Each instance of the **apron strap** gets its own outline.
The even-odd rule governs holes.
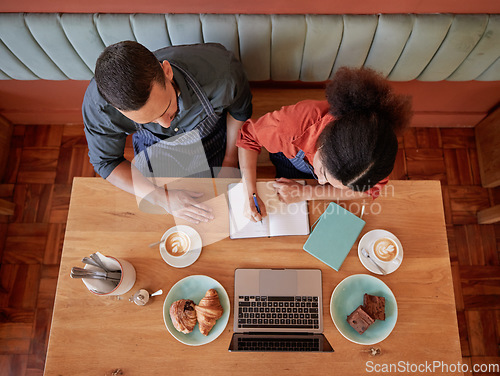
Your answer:
[[[198,98],[204,109],[207,113],[209,117],[213,119],[212,121],[217,122],[219,118],[216,114],[214,110],[212,105],[208,99],[205,93],[197,81],[191,73],[182,68],[178,65],[176,63],[170,62],[170,65],[174,67],[184,74],[186,80],[191,88],[195,93]]]

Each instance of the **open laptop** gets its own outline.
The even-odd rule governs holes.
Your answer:
[[[334,351],[323,333],[322,294],[322,275],[320,269],[235,269],[234,329],[234,333],[228,351],[297,351],[330,352]]]

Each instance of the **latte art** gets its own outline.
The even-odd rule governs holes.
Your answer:
[[[381,238],[383,239],[378,239],[375,243],[373,247],[373,251],[376,257],[385,262],[392,261],[396,257],[398,252],[396,244],[391,239],[387,238]]]
[[[168,236],[165,242],[165,247],[168,253],[173,256],[181,256],[188,252],[190,247],[190,238],[183,232],[178,231],[174,232]]]

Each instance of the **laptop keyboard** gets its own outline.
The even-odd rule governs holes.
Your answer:
[[[238,328],[260,328],[264,329],[268,328],[289,329],[319,329],[319,317],[318,296],[294,296],[290,297],[274,296],[239,296],[238,303]]]
[[[292,338],[288,339],[284,338],[269,338],[252,336],[252,338],[238,338],[237,347],[237,351],[321,351],[319,338]]]

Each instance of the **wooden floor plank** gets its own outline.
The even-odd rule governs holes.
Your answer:
[[[438,128],[429,128],[415,127],[414,130],[416,135],[417,143],[417,148],[433,148],[438,149],[442,148],[442,143],[440,129]]]
[[[0,270],[0,280],[1,284],[0,297],[0,308],[31,309],[35,309],[37,301],[40,275],[40,265],[36,264],[12,264],[2,263]]]
[[[49,222],[54,223],[65,224],[66,222],[69,208],[69,204],[71,192],[71,184],[55,184],[52,199],[50,217]]]
[[[496,342],[496,330],[495,313],[491,311],[468,310],[466,313],[469,340],[471,356],[498,356],[498,346]]]
[[[62,125],[41,125],[34,127],[27,127],[25,131],[23,147],[27,148],[34,147],[55,147],[59,148],[61,144],[64,126]]]
[[[450,148],[476,148],[474,128],[442,128],[440,129],[442,144],[443,149]]]
[[[54,303],[55,294],[57,285],[57,280],[59,272],[59,265],[43,265],[42,268],[36,307],[39,309],[47,309],[52,310]]]
[[[43,260],[49,226],[48,223],[11,223],[8,227],[2,262],[5,264],[40,264]]]
[[[5,354],[29,354],[29,351],[32,337],[33,323],[0,323],[0,353]]]
[[[59,266],[62,250],[64,238],[65,224],[63,223],[50,223],[49,225],[43,261],[43,265],[52,265]]]
[[[1,354],[0,357],[0,376],[10,376],[25,375],[27,367],[28,355],[5,355]]]
[[[45,363],[45,354],[47,350],[51,322],[52,312],[52,308],[49,309],[44,308],[36,310],[36,317],[31,339],[30,352],[27,367],[31,372],[43,372]]]
[[[479,165],[478,158],[477,149],[469,148],[468,151],[469,159],[472,175],[472,184],[477,185],[481,185],[481,181]]]
[[[446,165],[447,183],[450,185],[473,185],[474,183],[473,171],[470,162],[468,149],[462,149],[443,149],[444,155],[445,167]]]
[[[440,180],[443,184],[447,183],[446,171],[442,149],[405,149],[405,152],[407,164],[408,177],[414,180],[425,179]]]
[[[468,336],[467,321],[465,313],[466,312],[462,310],[458,310],[457,313],[457,319],[459,331],[459,333],[461,345],[462,356],[466,357],[470,357],[470,352]]]
[[[22,153],[17,180],[18,183],[49,184],[53,184],[55,181],[57,167],[59,155],[59,148],[54,147],[48,148],[41,148],[34,147],[30,148],[24,148]]]

